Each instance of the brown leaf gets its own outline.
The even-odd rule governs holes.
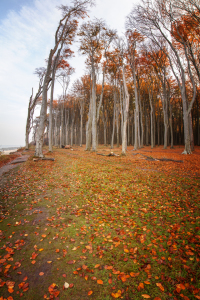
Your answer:
[[[71,260],[66,263],[70,264],[73,264],[77,261],[73,260]]]

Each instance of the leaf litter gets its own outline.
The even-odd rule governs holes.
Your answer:
[[[23,165],[7,174],[0,192],[1,208],[0,252],[0,298],[7,299],[63,299],[69,298],[78,299],[111,299],[115,298],[126,299],[200,299],[200,285],[199,250],[200,240],[199,209],[199,176],[200,148],[193,155],[185,157],[181,156],[182,149],[177,147],[173,150],[152,149],[151,156],[155,158],[166,158],[165,160],[153,161],[142,160],[128,151],[126,157],[100,157],[93,153],[87,153],[79,149],[72,158],[61,149],[54,151],[55,161],[41,161],[36,164],[30,159]],[[120,149],[115,148],[115,153],[120,155]],[[141,150],[145,153],[150,148],[146,147]],[[172,160],[184,160],[178,164]],[[147,172],[153,169],[160,172]]]

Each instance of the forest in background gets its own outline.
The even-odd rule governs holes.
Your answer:
[[[195,145],[200,145],[200,132],[199,115],[200,97],[199,82],[200,78],[199,65],[200,60],[199,37],[200,6],[198,1],[191,0],[149,1],[144,0],[140,4],[135,6],[126,19],[126,31],[124,37],[119,37],[116,31],[108,27],[103,20],[95,19],[91,21],[84,22],[78,28],[78,20],[86,15],[89,5],[94,5],[93,1],[88,0],[84,1],[72,1],[72,6],[61,6],[62,18],[55,34],[55,47],[50,52],[46,68],[39,68],[35,70],[39,78],[39,85],[38,92],[30,97],[26,129],[26,146],[28,150],[28,138],[31,128],[33,129],[33,140],[36,145],[36,156],[43,156],[42,149],[44,142],[49,144],[49,151],[53,151],[53,146],[78,145],[86,144],[86,149],[96,151],[99,144],[110,145],[112,149],[115,144],[122,145],[122,154],[126,153],[127,145],[133,145],[135,150],[146,145],[151,145],[152,149],[156,145],[164,145],[164,150],[168,146],[185,145],[184,154],[191,154]],[[79,50],[86,58],[86,70],[85,75],[75,81],[69,91],[68,89],[71,75],[74,71],[68,61],[73,54],[71,47],[73,40],[78,37],[80,46]],[[54,99],[54,90],[55,80],[59,81],[63,88],[63,92],[58,99]],[[34,109],[37,104],[41,105],[40,116],[34,119]],[[50,100],[46,97],[49,90]]]

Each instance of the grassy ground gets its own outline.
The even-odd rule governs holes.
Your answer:
[[[55,161],[33,161],[33,151],[29,151],[31,155],[27,162],[1,177],[0,204],[1,214],[0,229],[0,300],[25,299],[89,299],[104,300],[117,298],[122,299],[186,299],[200,299],[200,258],[199,254],[200,238],[199,188],[200,148],[196,148],[194,155],[181,156],[182,148],[164,150],[160,147],[153,149],[146,147],[135,153],[130,146],[126,156],[112,157],[103,156],[88,152],[77,146],[74,150],[55,149],[54,153],[45,155],[55,157]],[[100,146],[98,152],[102,154],[108,154],[110,149]],[[153,160],[149,158],[182,160],[182,162]],[[114,152],[120,154],[120,149],[115,148]]]

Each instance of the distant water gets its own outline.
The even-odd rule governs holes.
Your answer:
[[[0,151],[3,151],[12,150],[18,149],[23,146],[19,145],[0,145]]]

